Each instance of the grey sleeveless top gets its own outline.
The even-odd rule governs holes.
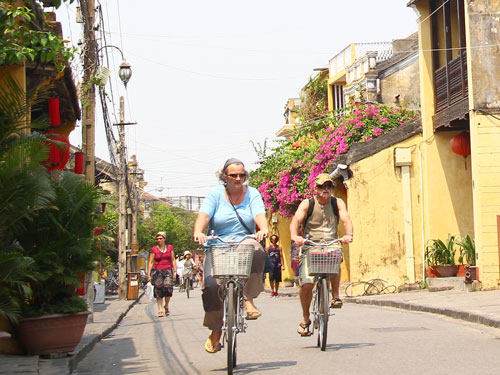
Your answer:
[[[309,234],[309,239],[315,242],[328,241],[337,238],[338,220],[334,213],[329,199],[326,205],[321,205],[314,196],[315,202],[313,212],[309,218],[304,229],[304,235]],[[306,200],[308,204],[309,200]]]

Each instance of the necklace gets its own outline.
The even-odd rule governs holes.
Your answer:
[[[160,252],[165,253],[167,249],[166,245],[163,249],[159,246],[158,247],[160,251]]]

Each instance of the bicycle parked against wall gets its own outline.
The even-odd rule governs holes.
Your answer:
[[[326,243],[317,243],[310,240],[306,239],[304,244],[309,246],[307,257],[309,275],[315,277],[315,282],[313,288],[312,310],[313,318],[313,330],[318,329],[317,345],[323,352],[326,348],[330,305],[330,277],[339,273],[340,267],[343,257],[343,251],[341,246],[337,245],[342,240],[336,239]]]
[[[231,375],[237,364],[236,356],[237,334],[245,332],[247,327],[245,320],[246,315],[244,303],[243,289],[246,279],[249,277],[252,265],[254,250],[254,244],[242,244],[241,242],[249,238],[255,239],[255,236],[246,235],[238,242],[225,241],[217,236],[211,236],[207,237],[207,241],[217,240],[217,243],[210,245],[206,255],[212,258],[213,275],[216,279],[221,280],[220,297],[223,302],[223,338],[222,343],[227,345],[227,373]]]

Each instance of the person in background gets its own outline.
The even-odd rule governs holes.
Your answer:
[[[271,288],[271,297],[278,297],[278,293],[279,285],[282,280],[282,270],[284,270],[284,265],[282,249],[278,244],[279,238],[275,233],[270,238],[271,245],[267,248],[268,255],[271,261],[271,269],[269,273],[270,284]]]
[[[207,227],[225,241],[237,241],[246,235],[255,234],[255,239],[244,239],[243,244],[251,244],[254,248],[254,252],[251,273],[244,286],[246,318],[252,320],[260,317],[261,313],[254,304],[254,300],[264,289],[262,278],[265,261],[265,252],[260,243],[267,235],[268,229],[263,200],[258,190],[244,184],[248,177],[248,173],[240,160],[231,157],[225,163],[218,175],[222,184],[215,187],[210,190],[203,202],[194,225],[193,236],[194,241],[202,245],[206,245],[207,237],[203,230]],[[211,331],[205,345],[205,350],[210,353],[215,353],[221,349],[220,341],[222,333],[223,317],[223,305],[220,298],[219,283],[212,275],[212,265],[210,256],[205,256],[203,291],[202,297],[205,315],[203,324]],[[255,233],[256,225],[261,229]]]
[[[177,285],[182,285],[183,281],[183,270],[184,266],[183,262],[183,258],[182,256],[178,256],[176,260],[177,269],[176,276],[176,281]]]
[[[154,287],[154,296],[156,299],[158,307],[158,317],[163,317],[164,315],[163,307],[165,311],[165,315],[170,315],[169,303],[173,293],[174,276],[176,271],[176,266],[174,250],[172,245],[166,243],[166,232],[158,232],[156,236],[157,245],[153,247],[150,251],[148,266],[148,281],[151,281]]]
[[[185,279],[188,278],[192,278],[194,273],[194,271],[196,266],[194,260],[192,259],[192,255],[190,251],[186,250],[184,253],[184,260],[180,263],[182,263],[182,267],[183,285],[183,290],[185,287],[184,288]],[[191,284],[191,289],[193,289],[193,287]]]

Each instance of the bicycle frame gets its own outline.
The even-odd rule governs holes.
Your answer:
[[[336,274],[333,272],[317,273],[317,269],[313,269],[314,273],[310,271],[315,278],[313,289],[312,310],[313,318],[312,331],[317,328],[318,334],[317,345],[323,352],[326,348],[328,327],[330,300],[330,278]],[[305,244],[313,246],[308,250],[311,251],[316,247],[329,247],[341,241],[336,239],[324,244],[316,243],[307,239],[306,239]],[[326,265],[337,265],[338,258],[331,264]],[[316,267],[320,269],[325,267]],[[340,266],[341,258],[340,256],[340,260],[339,264]]]
[[[219,291],[219,296],[223,302],[223,324],[222,328],[223,334],[222,346],[227,342],[227,370],[229,375],[232,375],[234,366],[236,368],[236,337],[238,333],[245,333],[247,326],[245,322],[245,302],[243,294],[244,285],[248,276],[236,275],[229,274],[225,275],[222,274],[215,277],[222,282]],[[243,240],[247,238],[256,238],[253,236],[246,236],[237,242],[227,242],[216,236],[209,236],[206,241],[216,239],[225,244],[232,245],[240,245]]]

